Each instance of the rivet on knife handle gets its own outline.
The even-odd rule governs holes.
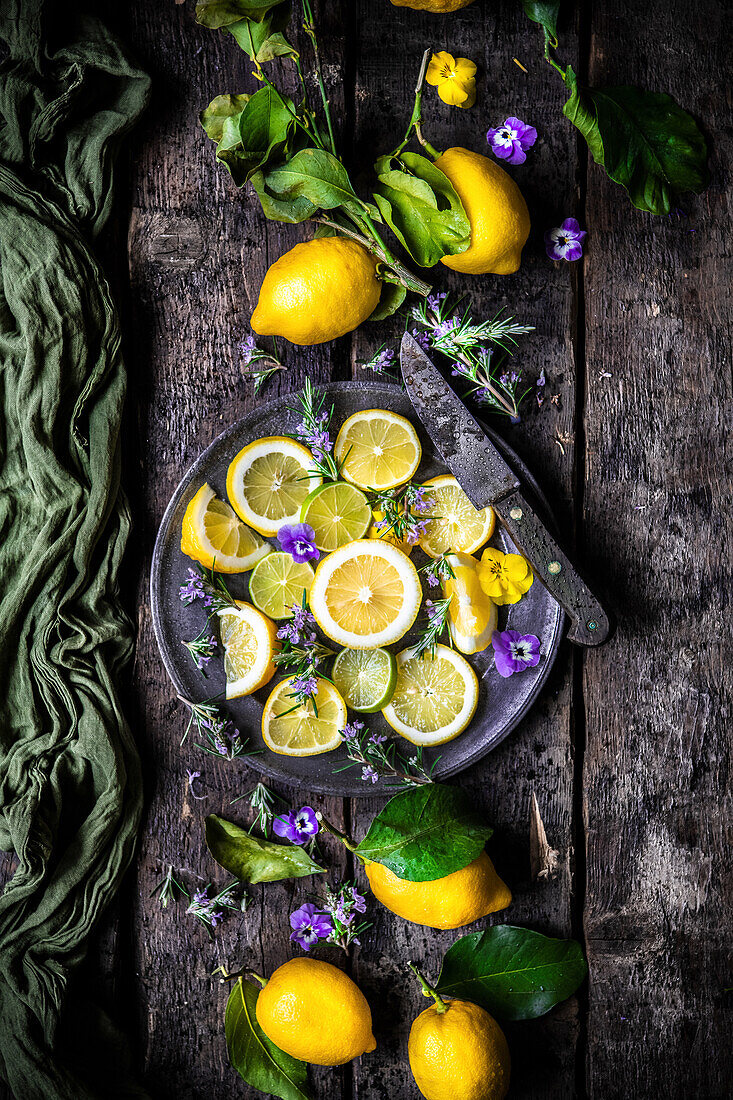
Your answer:
[[[523,555],[531,564],[535,574],[565,610],[572,622],[567,637],[576,644],[590,646],[600,645],[607,639],[610,627],[608,618],[598,601],[518,490],[494,504],[497,515]]]

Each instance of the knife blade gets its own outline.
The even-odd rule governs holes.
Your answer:
[[[519,481],[494,444],[413,337],[405,332],[401,348],[401,365],[403,380],[414,409],[439,453],[475,507],[481,509],[490,506],[539,579],[567,613],[571,622],[568,637],[575,645],[594,646],[602,644],[608,636],[610,628],[608,617],[598,601],[522,494]]]

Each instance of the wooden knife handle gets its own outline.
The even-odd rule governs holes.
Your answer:
[[[598,646],[606,640],[610,631],[609,618],[600,604],[518,489],[495,504],[495,511],[514,542],[531,565],[535,575],[564,609],[572,622],[567,636],[575,644],[586,646]]]

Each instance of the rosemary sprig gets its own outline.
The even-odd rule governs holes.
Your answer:
[[[411,545],[417,543],[425,531],[429,522],[423,515],[432,505],[428,487],[408,482],[407,484],[395,489],[367,492],[370,508],[384,514],[376,523],[382,537],[392,536]]]
[[[254,395],[257,395],[267,380],[276,373],[287,368],[280,360],[277,354],[277,347],[274,337],[273,342],[275,349],[274,353],[269,353],[257,347],[254,336],[250,334],[239,345],[242,357],[242,364],[247,369],[245,373],[253,380]],[[253,366],[257,364],[264,364],[268,366]]]
[[[415,786],[433,782],[432,773],[438,761],[428,767],[423,763],[423,747],[418,747],[414,755],[407,759],[402,756],[394,739],[371,731],[359,720],[346,724],[341,732],[343,745],[350,763],[333,770],[337,772],[344,771],[355,765],[362,765],[362,780],[376,782],[381,777],[398,780],[400,785]]]
[[[234,880],[211,898],[208,893],[211,887],[211,883],[194,893],[186,910],[187,914],[193,916],[206,927],[209,934],[224,920],[226,910],[237,910],[244,913],[250,900],[244,891],[238,900],[234,895],[242,888],[239,880]]]
[[[315,618],[307,607],[304,591],[302,604],[292,606],[293,617],[284,623],[278,631],[278,638],[281,642],[281,649],[273,655],[273,660],[277,666],[293,678],[291,696],[295,701],[292,710],[307,699],[312,700],[315,709],[315,698],[318,688],[318,678],[325,678],[320,667],[326,659],[334,655],[333,650],[319,642],[314,631]]]
[[[166,873],[162,880],[154,887],[149,896],[158,895],[158,902],[162,908],[167,908],[170,902],[177,900],[176,890],[179,895],[188,896],[187,892],[174,876],[172,865],[169,865]]]
[[[203,677],[207,677],[206,667],[212,658],[217,647],[217,640],[215,636],[209,633],[208,621],[203,629],[194,639],[187,641],[182,639],[182,643],[190,655],[196,668],[200,671]]]
[[[428,651],[434,657],[436,646],[447,629],[451,598],[433,601],[425,600],[424,607],[427,612],[427,623],[417,642],[412,648],[412,656],[417,657]]]
[[[419,568],[418,573],[423,574],[427,583],[431,587],[437,587],[448,579],[456,577],[454,571],[449,562],[446,554],[442,554]]]
[[[236,601],[229,591],[222,575],[213,569],[207,570],[198,563],[193,567],[188,568],[188,579],[186,584],[180,587],[180,593],[179,597],[182,603],[189,605],[201,598],[204,607],[212,614],[225,609],[239,608]]]
[[[188,723],[180,744],[185,742],[194,722],[199,736],[206,744],[197,743],[198,748],[210,754],[230,761],[251,754],[240,732],[235,728],[231,719],[222,713],[216,702],[212,699],[197,703],[178,695],[178,699],[188,707],[190,712]]]
[[[293,437],[307,446],[313,455],[315,470],[326,480],[335,481],[339,479],[341,464],[337,463],[332,453],[333,445],[330,436],[330,424],[333,413],[333,405],[325,407],[325,392],[316,397],[310,378],[306,378],[302,393],[297,394],[297,404],[289,409],[301,419],[293,432]]]

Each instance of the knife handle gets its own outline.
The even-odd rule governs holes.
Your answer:
[[[523,555],[530,563],[536,576],[563,608],[572,621],[567,635],[572,643],[585,646],[598,646],[607,639],[610,629],[609,619],[600,604],[519,490],[501,499],[494,507],[503,525]]]

